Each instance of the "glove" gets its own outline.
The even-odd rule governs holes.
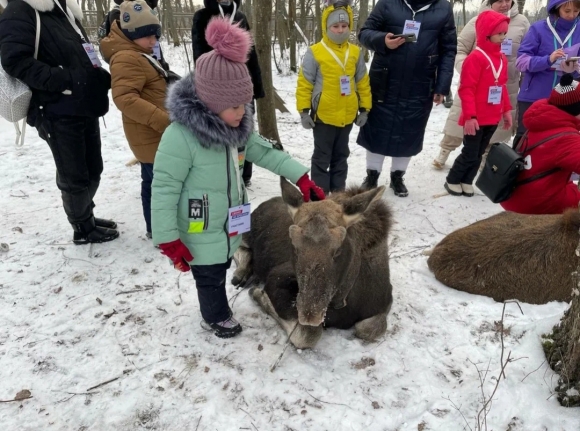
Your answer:
[[[174,263],[174,267],[182,272],[186,272],[190,270],[189,263],[187,263],[194,259],[187,247],[184,245],[180,239],[178,239],[168,243],[159,244],[159,248],[163,251],[160,253],[166,256]]]
[[[315,127],[315,124],[308,111],[306,110],[301,113],[301,120],[302,126],[306,129],[311,129]]]
[[[323,190],[319,187],[309,178],[308,174],[304,174],[296,183],[302,194],[304,202],[308,202],[312,194],[313,201],[319,201],[325,199],[325,194]]]
[[[464,128],[464,134],[467,135],[476,135],[476,131],[479,130],[479,125],[477,119],[470,119],[465,121]]]
[[[361,111],[358,115],[355,121],[355,123],[357,126],[362,128],[366,123],[368,119],[368,111]]]
[[[511,130],[511,129],[513,125],[513,121],[511,113],[511,111],[507,111],[509,112],[504,112],[502,115],[504,123],[503,124],[503,129],[506,130]]]

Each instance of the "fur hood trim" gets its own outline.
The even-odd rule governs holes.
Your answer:
[[[192,132],[199,141],[202,147],[207,148],[223,149],[227,146],[234,148],[240,148],[246,145],[253,131],[253,121],[251,104],[246,104],[245,113],[239,126],[235,128],[229,126],[216,114],[209,110],[196,94],[194,82],[194,72],[189,75],[184,77],[169,87],[166,104],[171,121],[180,123]]]
[[[54,2],[56,0],[21,0],[23,1],[39,12],[48,12],[53,10],[56,6]],[[83,17],[82,11],[78,3],[74,0],[66,0],[67,7],[69,8],[73,15],[78,21],[82,21]],[[6,8],[9,0],[0,0],[0,5],[4,8]]]

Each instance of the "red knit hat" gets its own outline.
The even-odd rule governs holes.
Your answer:
[[[548,102],[571,115],[576,116],[580,115],[580,87],[571,74],[566,74],[561,77],[560,82],[552,91],[548,99]]]
[[[252,44],[252,39],[250,33],[243,29],[237,24],[231,25],[229,20],[221,17],[216,17],[211,20],[205,32],[206,40],[214,50],[199,57],[196,64],[194,79],[197,94],[200,100],[213,112],[217,114],[229,108],[251,103],[253,98],[253,84],[246,64]]]

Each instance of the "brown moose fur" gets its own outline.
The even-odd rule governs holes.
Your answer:
[[[570,301],[573,285],[572,273],[577,269],[578,261],[575,251],[579,241],[580,213],[573,209],[559,215],[526,215],[509,212],[503,212],[460,229],[446,236],[433,250],[428,260],[428,266],[438,280],[450,287],[470,293],[488,296],[499,302],[512,299],[533,304],[542,304],[552,301]]]
[[[384,191],[384,187],[368,191],[358,188],[335,194],[323,201],[303,204],[300,192],[282,178],[282,196],[265,201],[252,214],[252,229],[244,238],[235,258],[238,265],[231,283],[242,284],[253,274],[265,288],[251,288],[250,294],[266,312],[274,317],[289,334],[297,327],[290,340],[299,348],[313,347],[321,336],[323,327],[349,328],[355,325],[355,336],[371,341],[385,333],[387,326],[386,318],[392,302],[392,288],[390,282],[387,239],[391,223],[391,213],[386,203],[380,199]]]

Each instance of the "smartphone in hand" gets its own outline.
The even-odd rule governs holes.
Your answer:
[[[391,36],[391,39],[400,38],[404,38],[406,43],[409,42],[417,42],[415,34],[397,34],[399,35],[395,35]]]

